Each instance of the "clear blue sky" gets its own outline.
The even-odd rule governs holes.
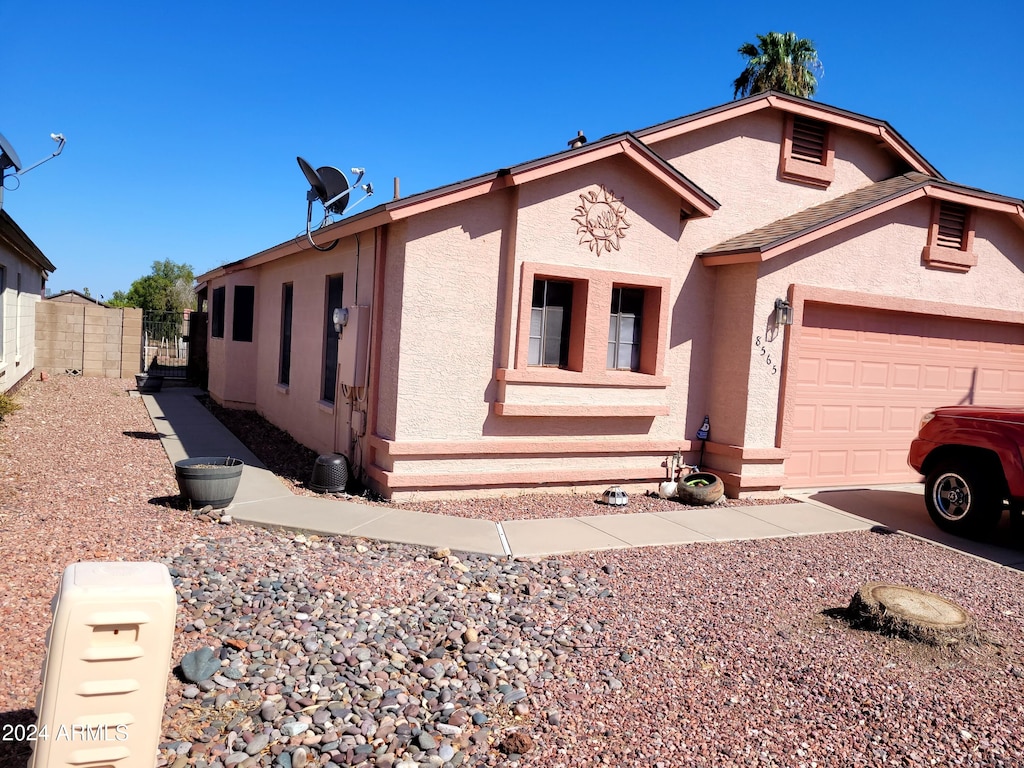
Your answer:
[[[190,263],[197,274],[277,244],[304,231],[307,186],[294,160],[300,154],[315,165],[364,166],[379,192],[356,211],[390,199],[398,175],[403,196],[562,150],[579,129],[592,139],[623,130],[634,130],[729,101],[743,61],[735,49],[761,32],[792,31],[815,42],[825,69],[816,100],[888,121],[950,180],[1024,198],[1024,92],[1020,54],[1024,5],[1018,1],[793,4],[737,2],[448,3],[108,2],[5,0],[0,4],[0,129],[27,166],[55,151],[51,131],[68,137],[63,155],[22,176],[20,189],[4,191],[4,207],[57,266],[49,285],[53,291],[88,288],[95,298],[126,289],[158,259]]]

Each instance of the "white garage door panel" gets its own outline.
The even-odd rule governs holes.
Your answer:
[[[906,464],[907,451],[923,414],[936,406],[963,403],[1024,406],[1024,328],[1017,326],[807,303],[804,310],[796,368],[789,445],[791,453],[785,464],[790,487],[836,484],[899,482],[918,478]]]

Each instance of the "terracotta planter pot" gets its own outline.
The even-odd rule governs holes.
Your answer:
[[[180,492],[189,501],[193,508],[201,508],[207,506],[215,508],[224,508],[230,505],[238,488],[244,463],[239,459],[224,457],[196,457],[175,462],[175,473]]]

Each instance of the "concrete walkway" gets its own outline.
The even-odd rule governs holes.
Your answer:
[[[615,514],[570,518],[494,522],[437,515],[329,498],[297,496],[275,476],[195,398],[201,391],[190,388],[169,388],[155,394],[142,396],[170,461],[203,456],[229,456],[242,459],[246,464],[230,514],[237,520],[260,525],[332,535],[344,535],[501,556],[544,556],[571,552],[716,541],[763,538],[870,529],[876,523],[813,500],[789,504],[673,510],[656,513]]]

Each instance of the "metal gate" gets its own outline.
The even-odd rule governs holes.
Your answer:
[[[197,313],[187,310],[183,312],[145,312],[143,318],[143,338],[141,370],[167,378],[184,380],[188,378],[189,354],[189,335]]]

